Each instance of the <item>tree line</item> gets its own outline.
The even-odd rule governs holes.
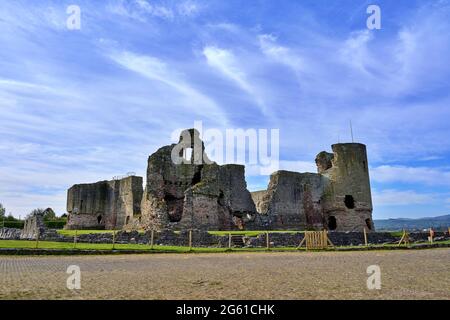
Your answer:
[[[15,217],[10,213],[6,216],[6,209],[1,202],[0,205],[0,226],[2,227],[19,228],[23,228],[24,220],[32,215],[38,214],[42,214],[44,222],[48,227],[53,228],[63,228],[67,220],[67,214],[64,214],[59,217],[56,214],[51,208],[44,209],[40,208],[35,209],[25,216],[25,219],[20,219]]]

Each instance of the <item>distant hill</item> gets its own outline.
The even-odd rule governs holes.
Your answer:
[[[434,217],[421,218],[413,219],[404,218],[390,219],[374,220],[375,227],[377,231],[398,231],[404,229],[411,231],[417,231],[430,228],[431,227],[436,230],[447,230],[448,227],[450,227],[450,214],[446,215]]]

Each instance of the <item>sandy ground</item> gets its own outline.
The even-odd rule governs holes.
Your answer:
[[[200,254],[169,254],[102,256],[57,256],[23,257],[0,256],[0,299],[393,299],[450,299],[450,249],[433,249],[429,250],[358,252],[262,253]],[[366,272],[369,265],[380,265],[382,286],[380,290],[368,290],[366,283],[368,276]],[[66,272],[68,265],[79,265],[81,272],[81,290],[68,290],[65,282],[69,276]]]

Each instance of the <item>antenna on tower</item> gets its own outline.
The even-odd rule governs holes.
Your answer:
[[[351,135],[352,143],[354,143],[354,138],[353,133],[352,122],[350,119],[350,127]]]

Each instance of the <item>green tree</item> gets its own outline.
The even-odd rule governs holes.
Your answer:
[[[55,220],[57,219],[55,212],[51,208],[47,208],[44,212],[44,221]]]
[[[34,215],[43,215],[45,211],[45,210],[41,208],[37,208],[37,209],[32,210],[27,216],[26,218],[30,217]]]
[[[5,216],[6,211],[2,204],[0,202],[0,217],[2,220]]]
[[[41,208],[37,208],[30,212],[31,213],[27,216],[39,215],[43,215],[43,217],[44,221],[55,220],[56,220],[56,215],[53,209],[49,208],[45,209],[45,210]]]

